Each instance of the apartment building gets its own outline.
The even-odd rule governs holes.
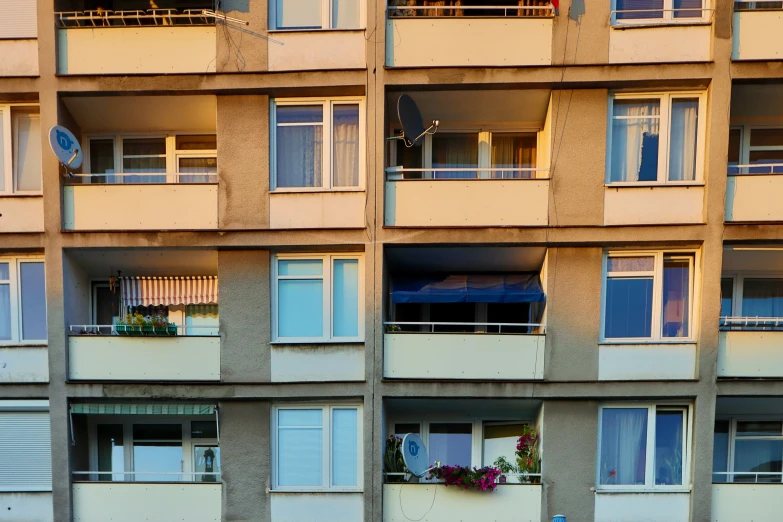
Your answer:
[[[0,9],[0,521],[79,521],[438,522],[456,520],[547,521],[561,513],[571,522],[779,521],[783,505],[783,155],[782,3],[740,0],[470,0],[452,1],[286,0],[4,0]],[[540,470],[506,471],[494,491],[471,491],[408,475],[388,462],[387,441],[410,432],[422,436],[432,462],[481,468],[503,457],[513,462],[518,436],[531,430],[539,435]],[[424,122],[440,122],[410,148],[400,137],[399,99],[405,94],[416,102]],[[57,124],[69,129],[81,143],[82,166],[66,170],[48,148],[49,132]]]

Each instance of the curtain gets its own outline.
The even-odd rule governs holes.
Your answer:
[[[359,286],[358,259],[338,259],[334,261],[333,272],[333,336],[338,337],[358,337],[359,305]]]
[[[744,439],[737,437],[734,450],[734,472],[779,472],[783,469],[781,465],[781,457],[783,453],[783,441],[777,440]],[[734,482],[756,482],[756,477],[752,475],[739,475],[734,477]],[[781,482],[780,476],[758,476],[758,482]]]
[[[114,158],[114,139],[108,138],[106,139],[94,139],[90,140],[90,174],[109,174],[114,173],[115,169]],[[111,176],[94,176],[89,179],[89,183],[120,183],[122,178]]]
[[[672,102],[670,141],[669,174],[669,179],[673,181],[691,181],[695,179],[696,167],[698,112],[698,99],[677,99]]]
[[[11,340],[12,336],[11,327],[10,290],[10,284],[0,284],[0,340]],[[0,277],[3,277],[3,265],[0,263]],[[7,272],[5,274],[7,277]]]
[[[323,155],[323,106],[319,105],[311,106],[279,106],[276,111],[277,120],[276,151],[277,164],[276,187],[323,187],[322,173]]]
[[[139,138],[137,139],[123,139],[123,173],[141,173],[145,174],[162,173],[162,176],[126,176],[121,179],[124,184],[141,183],[166,183],[166,145],[165,138]]]
[[[751,279],[745,278],[743,285],[742,308],[742,316],[749,317],[783,317],[783,279],[773,279],[769,278],[761,279]]]
[[[615,100],[613,108],[613,115],[611,143],[611,163],[610,182],[657,181],[660,102],[656,100]]]
[[[338,187],[357,187],[359,183],[359,105],[335,105],[333,109],[333,178],[333,186]]]
[[[690,259],[678,259],[664,258],[663,287],[663,337],[687,337],[689,332]]]
[[[194,157],[182,157],[178,159],[179,183],[213,183],[217,181],[217,160],[213,157],[198,158]],[[191,174],[202,174],[200,175],[189,175]]]
[[[432,168],[478,168],[478,137],[476,133],[439,133],[432,136]],[[433,177],[441,179],[474,179],[478,176],[476,171],[442,171],[434,173]]]
[[[702,16],[702,4],[703,0],[673,0],[673,8],[676,10],[672,13],[674,18],[698,18]]]
[[[648,410],[639,408],[605,408],[602,414],[601,467],[600,477],[601,484],[616,485],[639,485],[645,483],[647,420]]]
[[[5,153],[4,140],[5,140],[4,133],[4,126],[0,123],[0,192],[3,192],[5,189],[5,175],[6,175],[4,167],[5,163],[4,158]],[[4,121],[3,120],[3,112],[4,111],[0,110],[0,122]]]
[[[654,19],[663,18],[664,14],[662,10],[664,7],[664,0],[616,0],[616,5],[615,9],[620,12],[615,13],[616,19]],[[643,12],[628,12],[630,11],[645,11]]]
[[[42,177],[41,164],[41,158],[42,154],[40,134],[40,117],[36,114],[19,114],[15,120],[16,130],[15,154],[14,159],[16,180],[15,178],[16,191],[36,191],[41,190]]]
[[[492,168],[536,168],[536,138],[534,134],[492,134]],[[528,179],[535,176],[530,171],[492,171],[492,178],[515,179]]]
[[[277,445],[278,473],[277,483],[281,486],[321,486],[323,482],[322,465],[323,409],[278,409],[278,436]]]
[[[22,340],[47,340],[45,280],[44,262],[22,262],[20,266],[21,306],[22,322]]]
[[[360,9],[358,0],[332,0],[332,27],[343,29],[356,29],[360,27],[359,16]]]
[[[358,414],[355,408],[337,408],[332,410],[332,484],[336,486],[357,486],[357,479],[358,457],[357,450]]]

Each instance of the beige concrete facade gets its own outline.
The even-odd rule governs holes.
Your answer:
[[[386,2],[364,2],[360,49],[354,32],[337,36],[352,54],[341,60],[303,54],[293,45],[283,54],[269,25],[267,1],[224,1],[225,14],[251,22],[246,31],[217,24],[215,62],[202,72],[135,74],[133,70],[65,74],[58,66],[59,49],[53,1],[38,0],[38,57],[37,74],[0,76],[0,103],[38,103],[42,143],[42,211],[18,228],[6,228],[0,215],[0,255],[37,254],[45,255],[48,340],[48,384],[40,382],[47,369],[36,368],[36,378],[23,383],[0,374],[0,399],[49,399],[51,420],[53,520],[72,521],[74,502],[72,473],[79,458],[71,446],[70,401],[208,401],[219,405],[223,475],[221,512],[223,521],[276,522],[272,503],[288,493],[272,492],[272,409],[275,404],[347,401],[362,405],[362,506],[364,522],[388,522],[384,485],[381,460],[391,402],[409,400],[542,401],[544,441],[540,522],[562,512],[570,522],[591,522],[597,519],[595,494],[600,404],[654,401],[691,405],[692,416],[688,516],[691,521],[738,520],[714,511],[743,497],[712,485],[713,441],[717,399],[721,397],[783,397],[783,375],[761,361],[732,361],[738,371],[725,370],[725,336],[719,330],[722,265],[725,245],[783,246],[783,225],[769,191],[761,194],[765,208],[753,207],[753,195],[741,192],[745,207],[727,211],[727,156],[733,86],[783,82],[781,57],[736,48],[737,23],[732,0],[705,0],[710,22],[692,27],[617,29],[611,25],[610,0],[589,0],[579,23],[568,18],[571,0],[560,0],[560,15],[549,19],[551,56],[519,63],[409,63],[417,54],[408,51],[404,67],[389,66]],[[387,101],[403,91],[485,91],[550,89],[551,146],[546,201],[537,201],[534,219],[510,219],[531,209],[512,209],[507,222],[446,223],[429,224],[413,218],[403,226],[389,226],[387,176],[390,128],[395,117]],[[390,251],[425,247],[543,248],[547,254],[541,268],[547,297],[542,372],[529,379],[384,378],[384,322],[389,321]],[[46,144],[51,125],[62,124],[83,138],[78,115],[69,110],[64,98],[204,95],[215,99],[218,172],[208,208],[195,213],[207,226],[123,226],[121,217],[106,227],[67,227],[68,195],[62,169]],[[69,372],[69,324],[88,324],[89,289],[78,286],[88,278],[73,253],[153,251],[181,252],[193,248],[216,252],[220,292],[220,335],[219,382],[147,380],[77,382]],[[608,251],[686,250],[698,252],[689,377],[601,380],[601,336],[604,253]],[[323,99],[341,96],[363,97],[366,122],[366,174],[360,198],[353,193],[348,218],[339,222],[299,216],[307,204],[287,209],[301,226],[286,227],[272,214],[270,101],[278,97]],[[707,108],[703,178],[698,186],[674,188],[685,196],[667,200],[668,187],[613,189],[606,186],[610,93],[702,91]],[[359,252],[363,257],[361,306],[365,341],[333,345],[286,345],[273,342],[271,299],[274,254]],[[327,369],[329,346],[340,352],[341,379],[318,379],[317,372],[292,373],[291,368],[309,356]],[[630,64],[619,41],[637,32],[650,53]],[[678,33],[699,41],[698,56],[679,53]],[[0,214],[23,205],[0,195]],[[618,203],[608,193],[626,190],[641,193]],[[138,200],[139,215],[155,215],[150,200]],[[695,197],[701,208],[680,212]],[[327,33],[313,40],[330,46]],[[779,10],[767,24],[780,24]],[[412,213],[426,216],[430,208],[417,209]],[[419,192],[417,206],[427,204]]]

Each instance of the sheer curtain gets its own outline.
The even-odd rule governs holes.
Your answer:
[[[217,179],[217,162],[216,158],[208,157],[203,158],[197,157],[180,157],[178,160],[179,183],[214,183]]]
[[[657,181],[659,133],[660,102],[656,100],[615,100],[613,106],[613,115],[611,143],[611,163],[610,182]]]
[[[647,431],[647,409],[635,408],[605,408],[602,415],[601,462],[601,470],[600,474],[601,484],[610,485],[635,485],[644,484],[645,478]]]
[[[536,134],[492,134],[492,168],[536,168]],[[513,171],[492,171],[492,178],[516,179],[536,177],[529,171]]]
[[[123,139],[123,173],[137,173],[144,174],[161,173],[161,176],[126,176],[122,178],[124,183],[166,183],[166,138],[143,138]]]
[[[41,143],[40,118],[38,114],[19,114],[15,119],[15,153],[14,158],[16,191],[41,191],[42,174],[41,167],[41,158],[42,154]]]
[[[664,14],[662,10],[664,7],[664,0],[616,0],[615,10],[620,11],[627,11],[616,13],[616,19],[652,19],[663,18]],[[633,11],[644,11],[642,12],[631,12]]]
[[[277,108],[277,121],[276,152],[277,164],[276,187],[323,187],[322,171],[323,157],[323,106],[287,106]]]
[[[478,168],[478,135],[474,133],[437,133],[432,136],[432,168]],[[433,178],[450,179],[473,179],[477,177],[477,171],[442,171],[434,173]]]
[[[333,152],[332,156],[333,166],[333,186],[338,187],[357,187],[359,183],[359,105],[335,105],[333,109]]]
[[[695,179],[696,169],[698,116],[698,99],[676,99],[672,102],[671,117],[669,172],[669,181],[691,181]]]
[[[746,317],[783,317],[783,279],[761,278],[763,279],[751,279],[745,278],[743,284],[742,307],[742,315]]]

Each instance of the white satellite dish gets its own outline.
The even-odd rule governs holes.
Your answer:
[[[69,172],[73,169],[78,169],[82,164],[83,156],[81,147],[76,137],[66,128],[59,125],[54,125],[49,132],[49,143],[52,150],[60,162]]]
[[[436,467],[439,467],[440,463],[436,462],[434,466],[430,468],[428,454],[425,444],[417,434],[409,433],[403,437],[401,452],[405,463],[410,473],[418,477],[422,477],[426,473]]]

